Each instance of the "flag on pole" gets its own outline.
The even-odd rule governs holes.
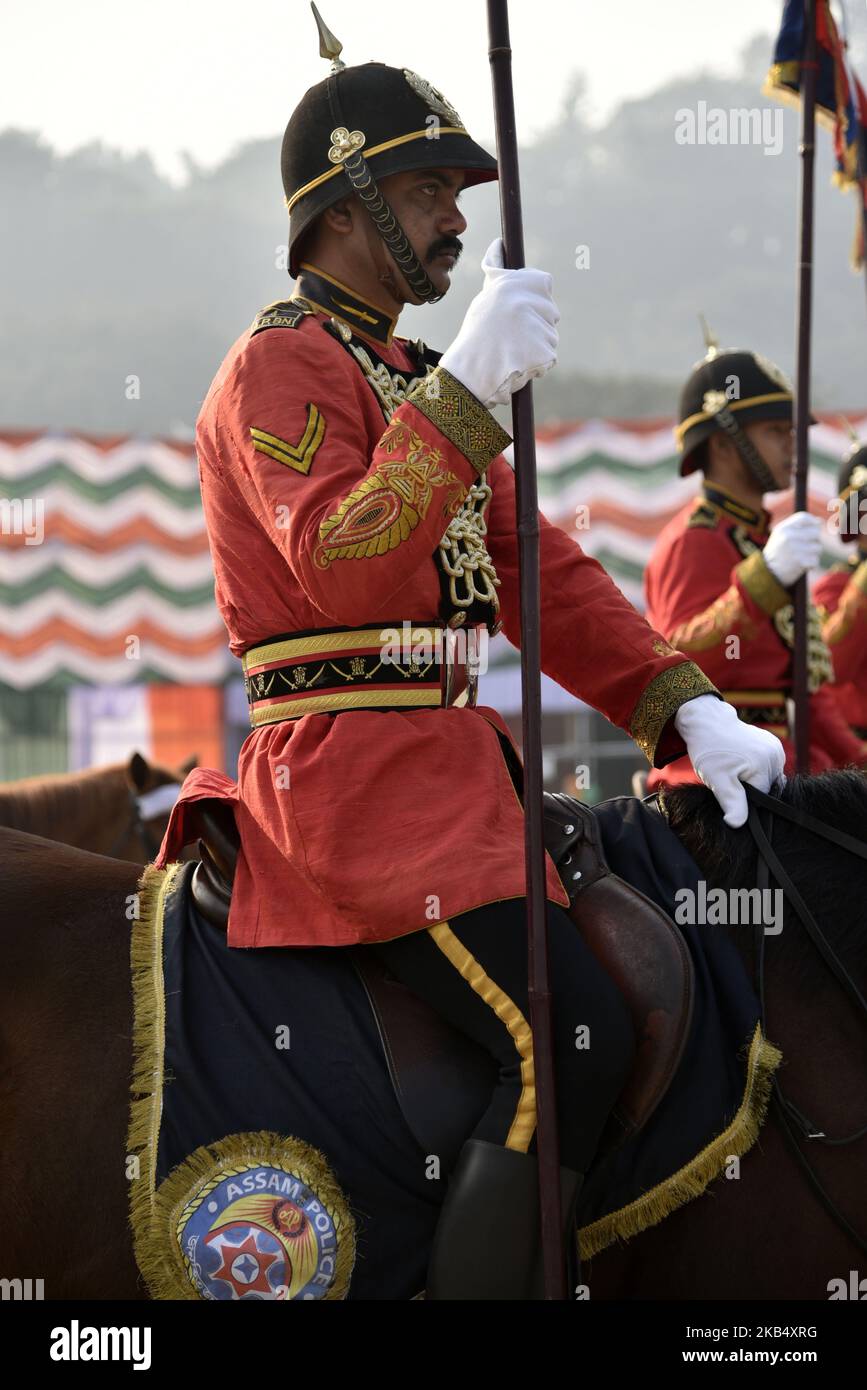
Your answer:
[[[856,224],[850,259],[853,270],[861,270],[864,265],[867,210],[867,93],[849,65],[846,42],[840,35],[830,9],[830,0],[816,0],[817,75],[816,120],[832,133],[836,169],[831,180],[842,190],[852,190],[856,200]],[[772,65],[763,88],[764,93],[790,105],[800,106],[803,55],[806,41],[806,0],[785,0],[781,27],[775,46]]]
[[[859,272],[865,268],[865,225],[867,225],[867,93],[851,66],[849,70],[854,102],[856,126],[856,163],[857,171],[856,180],[853,187],[856,201],[856,223],[850,261],[853,271]]]
[[[858,180],[858,122],[853,89],[849,77],[844,46],[830,10],[830,0],[816,0],[817,73],[816,88],[816,119],[833,133],[836,169],[833,181],[841,187],[850,187]],[[806,41],[806,0],[784,0],[781,28],[775,45],[772,64],[763,87],[763,92],[789,105],[800,107],[803,58]]]

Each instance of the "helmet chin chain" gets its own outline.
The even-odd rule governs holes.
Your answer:
[[[738,423],[730,407],[723,405],[715,414],[715,421],[731,440],[751,475],[764,493],[780,490],[778,482],[755,446]]]
[[[370,255],[379,281],[398,304],[404,305],[410,302],[407,296],[405,287],[388,262],[384,243],[377,234],[374,226],[369,218],[362,217],[361,224]]]
[[[329,161],[343,169],[352,188],[365,208],[372,223],[410,289],[421,301],[433,303],[443,298],[423,268],[391,208],[380,192],[363,154],[364,134],[347,126],[340,101],[340,73],[336,72],[328,80],[328,95],[330,111],[335,127],[331,133],[332,144],[328,154]],[[374,254],[375,265],[379,262],[378,277],[400,303],[407,302],[386,263]]]
[[[355,151],[343,160],[343,168],[380,238],[388,249],[402,276],[413,293],[424,302],[435,303],[443,297],[426,273],[389,205],[380,192],[360,151]],[[384,258],[374,257],[375,262],[380,261],[379,278],[400,303],[407,302]]]

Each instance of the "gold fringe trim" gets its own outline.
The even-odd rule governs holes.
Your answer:
[[[766,1116],[775,1071],[782,1060],[782,1053],[762,1036],[761,1025],[757,1024],[749,1049],[745,1090],[741,1105],[729,1126],[688,1163],[675,1173],[631,1203],[579,1230],[578,1239],[580,1259],[591,1259],[618,1239],[626,1240],[659,1223],[676,1209],[704,1193],[709,1184],[720,1175],[729,1157],[742,1157],[754,1144]]]
[[[802,104],[801,91],[794,91],[783,83],[789,82],[801,82],[801,64],[799,60],[790,60],[785,62],[773,64],[764,80],[761,90],[762,94],[776,100],[791,109],[800,111]],[[835,113],[817,103],[815,109],[815,119],[817,124],[830,133],[835,133],[837,121]]]
[[[155,1192],[156,1156],[160,1130],[164,1076],[165,1010],[163,971],[163,928],[166,899],[183,864],[175,861],[162,870],[149,863],[138,881],[139,909],[131,934],[131,976],[133,999],[133,1069],[127,1154],[139,1160],[139,1175],[130,1181],[130,1217],[136,1261],[152,1299],[202,1300],[190,1279],[176,1232],[181,1212],[209,1183],[214,1187],[241,1164],[269,1164],[293,1173],[314,1192],[334,1222],[337,1249],[334,1280],[322,1300],[344,1299],[355,1260],[355,1225],[346,1199],[323,1154],[296,1137],[267,1132],[233,1134],[213,1145],[200,1147],[169,1174]]]
[[[162,939],[165,899],[182,864],[176,861],[163,869],[147,864],[138,882],[139,914],[133,923],[131,939],[131,978],[133,998],[133,1069],[127,1155],[139,1159],[139,1173],[130,1182],[130,1216],[135,1254],[140,1269],[150,1233],[153,1214],[154,1189],[162,1100],[165,1021],[165,1006],[162,967]]]

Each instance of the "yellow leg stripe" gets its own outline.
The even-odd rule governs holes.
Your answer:
[[[470,986],[494,1011],[507,1027],[521,1058],[522,1091],[505,1146],[523,1152],[527,1152],[536,1127],[535,1074],[532,1031],[529,1024],[513,1001],[494,982],[451,930],[446,921],[428,929],[429,934],[435,943]]]

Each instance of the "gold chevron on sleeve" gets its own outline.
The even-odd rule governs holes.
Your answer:
[[[296,445],[262,430],[251,427],[250,432],[254,448],[291,468],[305,475],[309,473],[314,457],[325,436],[326,426],[325,418],[315,404],[307,403],[307,422],[301,438]]]

